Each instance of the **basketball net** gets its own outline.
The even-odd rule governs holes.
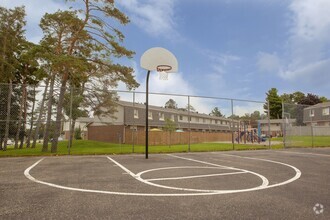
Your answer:
[[[164,80],[164,81],[168,80],[168,73],[164,71],[157,72],[159,73],[159,78],[160,80]]]
[[[162,80],[168,80],[168,72],[166,72],[172,69],[172,67],[171,66],[165,65],[160,65],[158,66],[157,67],[157,71],[159,74],[159,79]]]

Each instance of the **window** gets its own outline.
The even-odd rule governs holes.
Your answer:
[[[311,109],[310,112],[310,117],[313,117],[314,115],[314,109]]]
[[[159,113],[159,120],[164,120],[164,113]]]
[[[206,119],[204,117],[203,119],[203,123],[206,123]]]
[[[148,119],[153,119],[153,116],[151,111],[149,111],[148,114]]]
[[[173,115],[171,115],[171,120],[174,121],[175,121],[175,116]]]
[[[181,120],[183,120],[183,116],[181,114],[179,117],[179,120],[183,121]]]
[[[134,109],[134,118],[139,118],[138,114],[138,110],[136,109]]]
[[[215,124],[218,124],[218,120],[215,120]]]
[[[196,117],[195,120],[197,122],[199,122],[199,118]]]
[[[322,111],[322,115],[329,115],[330,112],[329,111],[330,108],[323,108]]]

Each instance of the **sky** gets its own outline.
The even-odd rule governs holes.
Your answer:
[[[177,57],[179,64],[179,73],[170,73],[168,81],[161,81],[156,73],[152,73],[150,80],[150,92],[181,94],[196,96],[205,96],[264,101],[266,97],[266,92],[272,88],[277,88],[280,94],[298,91],[324,96],[330,99],[330,84],[329,80],[330,70],[330,0],[325,0],[117,0],[114,4],[129,17],[131,21],[128,25],[120,27],[125,36],[123,45],[136,53],[133,59],[120,61],[134,68],[136,79],[141,85],[136,91],[145,91],[146,71],[140,67],[140,57],[148,49],[152,47],[163,47],[169,50]],[[38,25],[41,18],[45,12],[51,13],[59,9],[65,10],[71,5],[63,0],[2,0],[0,5],[9,8],[16,6],[25,5],[27,16],[26,34],[28,39],[36,43],[42,38],[42,33]],[[191,103],[196,109],[206,112],[214,106],[221,105],[220,109],[229,114],[230,104],[225,100],[217,100],[192,98]],[[262,104],[250,103],[240,104],[236,102],[235,112],[239,114],[257,109],[262,109]],[[155,104],[164,103],[165,98],[153,98]],[[177,97],[178,104],[187,102],[185,97]],[[120,84],[118,89],[125,89],[125,86]]]

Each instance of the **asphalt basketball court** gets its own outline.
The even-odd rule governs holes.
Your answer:
[[[330,219],[330,205],[330,148],[325,148],[303,149],[216,152],[200,153],[164,154],[150,154],[149,159],[145,159],[143,154],[122,155],[43,157],[1,158],[1,169],[0,190],[1,198],[0,219],[152,219],[254,219],[258,218],[275,219]]]

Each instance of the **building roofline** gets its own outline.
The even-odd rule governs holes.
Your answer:
[[[269,119],[270,123],[283,123],[283,120],[288,120],[290,122],[296,122],[296,119],[270,119],[270,121]],[[263,123],[268,123],[268,119],[264,119],[260,120],[257,120],[258,122]]]
[[[203,113],[194,112],[190,112],[178,109],[167,108],[151,105],[149,105],[149,110],[154,110],[166,113],[170,113],[175,114],[189,116],[193,117],[196,116],[203,118],[219,120],[232,121],[232,119],[230,119],[223,117],[219,117],[210,115]],[[120,100],[116,102],[117,104],[122,106],[136,108],[145,109],[145,105],[140,103],[134,103]]]
[[[312,109],[326,107],[330,107],[330,102],[322,102],[324,103],[319,103],[315,105],[310,106],[306,108],[305,107],[305,111],[307,109]]]

